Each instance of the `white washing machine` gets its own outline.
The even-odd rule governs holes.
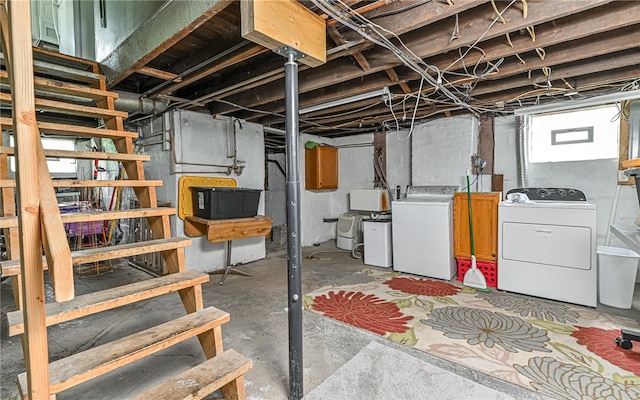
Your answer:
[[[597,238],[596,234],[597,212],[595,205],[588,203],[583,192],[575,189],[549,188],[523,188],[511,190],[507,194],[507,200],[500,203],[498,207],[498,289],[593,307],[597,306]]]
[[[393,270],[434,278],[449,280],[456,274],[457,269],[453,253],[453,193],[458,190],[458,186],[417,186],[408,188],[406,199],[392,201],[393,260]]]

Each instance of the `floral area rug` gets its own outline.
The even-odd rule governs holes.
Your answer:
[[[638,323],[630,319],[605,314],[589,308],[496,291],[485,292],[455,284],[391,272],[367,269],[362,272],[371,276],[371,282],[348,286],[326,287],[304,296],[305,309],[381,335],[391,340],[559,399],[640,399],[640,344],[636,343],[633,349],[625,350],[615,344],[614,339],[620,335],[620,328],[640,329]]]

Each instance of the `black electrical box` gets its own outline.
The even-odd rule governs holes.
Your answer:
[[[192,187],[193,209],[195,216],[207,219],[227,219],[252,217],[256,216],[260,197],[261,189],[256,189],[217,187]]]

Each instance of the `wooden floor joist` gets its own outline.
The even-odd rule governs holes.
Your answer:
[[[47,327],[101,312],[155,297],[205,283],[210,280],[208,274],[193,269],[179,273],[166,275],[161,277],[125,285],[114,288],[79,296],[70,301],[62,303],[47,303],[46,308],[46,319]],[[9,337],[24,333],[23,313],[19,310],[7,313],[7,317],[9,328]]]
[[[160,325],[142,331],[135,334],[88,350],[54,362],[49,365],[50,375],[50,393],[55,394],[75,386],[176,344],[205,332],[210,331],[230,320],[229,313],[210,307],[200,311],[195,312]],[[22,373],[18,378],[20,392],[25,394],[26,374]]]

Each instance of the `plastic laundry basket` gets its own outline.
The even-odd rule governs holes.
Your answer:
[[[601,304],[624,309],[631,309],[635,282],[640,256],[635,252],[628,249],[605,246],[597,246],[598,260],[598,278],[599,300]]]

